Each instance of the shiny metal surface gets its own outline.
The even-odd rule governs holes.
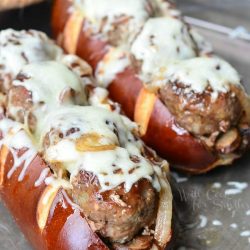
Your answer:
[[[189,250],[193,249],[200,250],[212,249],[217,250],[250,250],[250,156],[249,152],[242,158],[229,167],[222,167],[204,175],[191,177],[173,173],[173,176],[177,182],[174,192],[176,212],[176,230],[174,231],[175,245],[174,249],[183,250]],[[178,2],[185,14],[215,22],[232,28],[241,25],[250,28],[250,1],[234,1],[228,0],[220,1],[184,0]],[[205,30],[199,31],[213,43],[215,51],[234,65],[243,77],[246,88],[250,94],[250,43],[231,39],[221,34]],[[49,33],[49,4],[46,3],[20,11],[14,11],[0,14],[0,29],[11,27],[19,29],[24,28],[33,28],[42,30]],[[10,249],[27,250],[31,249],[1,202],[0,203],[0,250],[5,250]]]

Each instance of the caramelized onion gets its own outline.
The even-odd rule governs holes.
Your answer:
[[[160,169],[159,168],[156,172],[158,176],[161,187],[159,202],[159,206],[157,215],[156,222],[154,237],[158,244],[161,248],[164,248],[171,238],[171,232],[172,210],[172,194],[170,185],[167,179],[162,173]]]

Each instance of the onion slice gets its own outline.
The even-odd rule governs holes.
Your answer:
[[[170,185],[167,179],[162,172],[159,166],[155,170],[158,176],[161,187],[159,202],[158,212],[157,214],[155,230],[154,237],[158,244],[161,248],[164,248],[171,238],[171,234],[172,214],[172,200],[173,198]]]

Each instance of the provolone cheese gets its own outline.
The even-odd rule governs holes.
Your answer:
[[[181,21],[175,18],[169,17],[161,17],[157,18],[150,18],[145,24],[142,31],[137,37],[133,44],[132,43],[131,51],[137,60],[141,61],[142,64],[141,69],[141,77],[144,82],[148,82],[152,79],[152,75],[155,73],[155,69],[166,67],[168,64],[178,60],[188,59],[196,56],[195,45],[189,33],[187,26]]]
[[[59,47],[43,33],[38,31],[33,30],[25,31],[16,31],[11,29],[7,29],[0,32],[0,73],[4,74],[9,73],[13,78],[21,70],[22,66],[29,63],[50,60],[55,60],[60,57],[63,53],[61,48]]]

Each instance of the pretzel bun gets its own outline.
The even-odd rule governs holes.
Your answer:
[[[111,99],[121,104],[122,109],[127,116],[139,124],[142,139],[163,157],[169,160],[172,166],[184,171],[196,174],[205,172],[219,165],[228,165],[241,156],[248,147],[249,143],[249,98],[240,84],[240,80],[237,73],[229,64],[213,55],[210,45],[198,34],[183,22],[180,14],[170,2],[158,0],[153,1],[141,0],[134,2],[129,1],[125,4],[121,1],[109,3],[105,1],[61,1],[55,0],[52,15],[52,29],[57,40],[69,53],[75,53],[87,61],[94,68],[97,79],[101,86],[107,87]],[[190,79],[186,76],[190,70],[192,75]],[[207,82],[203,79],[207,77],[212,77]],[[215,88],[221,85],[221,89]],[[204,68],[201,72],[199,67]],[[205,108],[201,110],[202,104]]]

